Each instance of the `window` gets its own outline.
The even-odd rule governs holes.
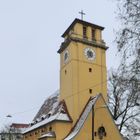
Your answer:
[[[47,130],[47,126],[45,126],[45,130],[47,133],[48,128]]]
[[[89,68],[89,72],[92,72],[92,68]]]
[[[94,132],[94,135],[97,136],[97,132]]]
[[[107,133],[106,135],[106,131],[104,127],[102,125],[100,128],[99,126],[98,133],[99,139],[103,139],[103,137],[106,137]]]
[[[92,93],[92,89],[89,89],[89,93],[91,94]]]
[[[92,29],[92,40],[95,40],[95,29]]]
[[[50,131],[52,131],[52,127],[50,125],[49,130]]]
[[[67,74],[67,70],[65,70],[65,74]]]
[[[83,26],[83,38],[87,38],[87,27]]]
[[[67,63],[69,58],[69,51],[67,49],[64,53],[64,56],[63,60],[64,58],[64,63]]]
[[[48,119],[51,115],[51,113],[48,113],[47,117]]]
[[[65,61],[68,57],[68,53],[65,53],[64,58]]]

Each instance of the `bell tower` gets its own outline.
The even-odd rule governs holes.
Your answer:
[[[93,24],[79,19],[75,19],[65,32],[64,32],[62,36],[64,39],[64,43],[63,41],[58,52],[60,55],[60,98],[61,100],[65,100],[69,112],[72,117],[74,122],[77,120],[87,102],[90,97],[90,96],[94,96],[98,94],[98,93],[102,93],[103,96],[106,101],[107,99],[107,86],[106,65],[106,51],[108,47],[106,47],[105,43],[102,39],[102,32],[104,28],[98,25]]]

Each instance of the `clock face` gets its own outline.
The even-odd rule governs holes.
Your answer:
[[[87,59],[92,61],[93,60],[95,59],[96,55],[93,49],[89,48],[86,48],[84,51],[84,53]]]
[[[64,63],[67,63],[69,58],[69,51],[67,49],[64,53],[64,56],[63,60],[64,58]]]

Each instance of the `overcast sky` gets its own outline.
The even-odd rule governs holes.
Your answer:
[[[84,20],[106,27],[103,33],[103,37],[105,41],[110,48],[107,52],[107,65],[108,69],[114,65],[115,65],[115,58],[114,60],[115,52],[115,47],[113,43],[114,37],[113,31],[117,26],[117,21],[114,13],[116,8],[116,4],[110,0],[43,0],[0,0],[0,127],[8,122],[14,122],[27,123],[31,121],[41,105],[47,97],[58,89],[59,89],[59,56],[57,52],[62,41],[61,35],[67,28],[75,18],[79,18],[80,16],[78,13],[82,8],[86,14]],[[7,118],[8,113],[12,115],[12,118]]]

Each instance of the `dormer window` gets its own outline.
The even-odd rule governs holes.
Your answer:
[[[42,117],[41,116],[41,120],[44,120],[46,118]]]
[[[49,118],[52,114],[50,111],[47,115],[47,118]]]
[[[85,26],[83,26],[83,38],[87,38],[87,27]]]
[[[92,38],[93,42],[95,39],[95,33],[96,35],[95,29],[92,28],[92,36],[91,34]]]

